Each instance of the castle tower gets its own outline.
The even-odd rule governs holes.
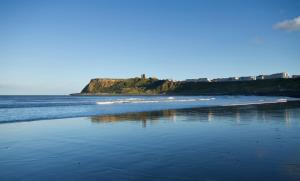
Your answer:
[[[146,78],[145,74],[142,74],[141,77],[141,79],[146,79]]]

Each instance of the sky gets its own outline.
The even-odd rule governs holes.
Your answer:
[[[180,80],[204,77],[211,78],[268,74],[286,71],[292,74],[300,74],[300,0],[294,0],[158,0],[96,0],[25,0],[0,0],[0,95],[17,94],[23,95],[32,94],[45,94],[49,95],[77,93],[93,78],[127,78],[139,76],[144,73],[148,76],[154,76],[158,78]]]

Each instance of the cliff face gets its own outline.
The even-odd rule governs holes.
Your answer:
[[[81,91],[81,94],[150,94],[148,95],[155,94],[163,94],[175,88],[175,82],[167,80],[161,80],[154,78],[133,78],[129,79],[92,79],[88,85]]]
[[[103,95],[110,94],[115,95],[119,94],[132,95],[152,95],[161,94],[184,95],[254,95],[277,96],[281,96],[300,97],[300,78],[294,79],[273,79],[265,80],[245,81],[223,82],[176,82],[168,80],[161,80],[154,78],[132,78],[130,79],[92,79],[90,82],[81,92],[82,95]]]
[[[105,90],[122,81],[123,80],[117,79],[92,79],[88,85],[86,85],[86,87],[80,92],[83,93],[100,93],[100,92]]]

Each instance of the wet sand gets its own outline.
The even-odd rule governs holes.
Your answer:
[[[109,115],[89,117],[0,124],[0,180],[154,180],[269,180],[300,180],[300,102],[290,102],[277,104],[185,109],[122,114],[118,115]]]

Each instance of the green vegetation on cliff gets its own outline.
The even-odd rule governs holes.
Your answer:
[[[128,95],[154,95],[159,94],[182,95],[256,95],[279,96],[283,96],[300,97],[300,79],[272,79],[266,80],[244,81],[220,82],[186,82],[182,81],[177,82],[169,80],[161,80],[154,78],[132,78],[128,79],[92,79],[88,85],[82,90],[81,95],[108,95],[106,94],[115,95],[119,94]]]
[[[178,85],[172,92],[173,94],[196,95],[253,95],[276,96],[281,96],[300,97],[300,78],[295,79],[271,79],[263,80],[243,81],[221,82],[198,82],[200,83],[185,82]]]
[[[88,85],[83,89],[81,93],[84,94],[150,94],[148,95],[155,94],[160,94],[165,93],[169,91],[172,91],[176,86],[175,87],[175,82],[167,80],[161,80],[154,78],[131,78],[129,79],[92,79]]]

